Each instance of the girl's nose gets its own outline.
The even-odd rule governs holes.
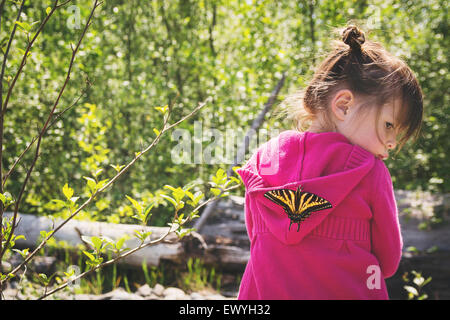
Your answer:
[[[395,148],[396,146],[396,142],[392,141],[388,141],[386,145],[389,150],[390,148],[390,150]]]

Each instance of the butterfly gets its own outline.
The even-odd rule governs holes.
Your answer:
[[[300,223],[310,216],[312,212],[332,208],[331,203],[325,199],[312,193],[302,191],[303,187],[299,185],[297,190],[285,189],[277,189],[266,192],[263,196],[283,207],[284,210],[290,219],[289,231],[290,230],[292,223],[298,223],[297,231],[298,233],[300,227]]]

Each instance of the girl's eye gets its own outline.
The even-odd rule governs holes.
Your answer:
[[[388,122],[386,122],[386,124],[385,124],[387,129],[392,129],[394,127],[392,123]]]

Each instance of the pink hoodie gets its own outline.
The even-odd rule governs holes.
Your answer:
[[[245,197],[246,226],[251,243],[251,255],[241,282],[238,299],[389,299],[384,279],[392,276],[396,271],[401,258],[402,241],[390,174],[383,162],[361,147],[352,144],[343,135],[333,132],[322,133],[300,132],[288,130],[261,146],[244,166],[238,170],[246,188]],[[282,205],[269,198],[266,193],[272,190],[285,189],[297,190],[300,185],[303,192],[312,193],[303,197],[304,202],[330,203],[332,207],[318,208],[302,221],[292,219]]]

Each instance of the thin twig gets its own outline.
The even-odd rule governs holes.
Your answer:
[[[53,120],[48,126],[44,132],[42,133],[44,134],[46,133],[48,129],[54,125],[62,116],[67,111],[75,106],[87,91],[88,89],[91,85],[92,84],[88,83],[87,86],[72,104],[67,107],[62,111],[57,114],[56,115]],[[6,181],[11,174],[12,172],[28,150],[29,150],[36,140],[38,139],[39,135],[33,137],[32,141],[29,144],[19,156],[16,160],[12,166],[3,178],[3,187],[6,183]]]
[[[0,86],[1,102],[2,102],[0,110],[1,112],[3,108],[3,96],[2,98],[3,91],[2,93],[3,85],[3,79],[6,66],[7,60],[13,39],[14,38],[17,27],[17,22],[19,21],[23,8],[25,0],[23,0],[19,8],[17,17],[14,23],[13,28],[11,32],[6,50],[3,57],[2,66],[0,77]],[[3,2],[2,4],[2,10],[3,8]],[[6,102],[5,105],[7,104]]]
[[[32,253],[30,253],[27,257],[22,263],[9,273],[10,274],[14,275],[20,270],[22,266],[28,263],[37,252],[43,247],[44,247],[48,240],[68,222],[74,217],[91,202],[97,195],[101,193],[107,188],[116,180],[132,165],[144,154],[147,152],[157,144],[163,134],[175,125],[166,126],[169,116],[164,119],[165,121],[163,127],[159,134],[146,149],[141,152],[127,165],[112,178],[106,185],[99,189],[93,194],[73,213],[57,227],[53,230],[47,236]],[[192,116],[196,112],[206,104],[206,101],[202,103],[191,112],[180,120],[175,123],[177,124]]]
[[[5,52],[3,56],[2,66],[0,76],[0,181],[2,181],[2,176],[3,168],[2,164],[3,154],[3,129],[4,125],[3,108],[3,82],[4,74],[6,66],[7,59],[10,49],[17,27],[17,22],[19,21],[23,8],[25,0],[23,0],[19,8],[17,17],[14,23]],[[3,233],[0,227],[0,266],[1,268],[2,261],[1,256],[2,258],[1,252],[3,252]],[[0,203],[0,221],[2,221],[4,208],[3,203]],[[3,15],[4,1],[1,2],[0,7],[1,14]],[[0,193],[4,193],[3,184],[0,188]],[[3,290],[0,286],[0,292]],[[0,299],[2,298],[0,294]],[[4,245],[7,246],[7,243]]]
[[[140,245],[108,261],[98,265],[74,278],[73,278],[56,288],[48,292],[42,296],[37,299],[41,300],[50,295],[65,288],[68,284],[81,278],[99,269],[114,263],[146,247],[154,245],[163,241],[169,234],[178,228],[173,228],[173,225],[167,229],[169,230],[159,238]],[[195,212],[210,202],[215,200],[219,195],[209,199],[198,206],[192,211]],[[239,187],[239,184],[223,190],[225,192],[233,190]],[[188,223],[191,219],[190,215],[182,225]],[[174,221],[172,218],[172,225]]]
[[[40,145],[44,133],[47,129],[49,123],[53,116],[55,110],[64,91],[69,80],[76,54],[86,33],[89,23],[93,16],[94,12],[98,5],[98,0],[95,0],[94,4],[89,16],[86,24],[79,39],[76,47],[72,52],[72,56],[67,72],[66,78],[63,84],[55,101],[52,109],[39,135],[34,158],[29,169],[28,170],[24,181],[19,192],[19,194],[15,203],[13,221],[12,228],[7,240],[4,248],[0,253],[0,260],[1,260],[12,237],[14,232],[16,220],[19,208],[20,203],[27,184],[35,165],[39,156]],[[56,8],[57,0],[52,10],[53,12]],[[5,110],[7,105],[5,99],[5,103],[3,113]],[[51,15],[51,11],[47,16],[46,19]],[[8,91],[8,98],[11,91]],[[32,40],[36,39],[36,35]]]
[[[11,94],[17,80],[21,73],[24,66],[25,66],[28,55],[30,50],[38,36],[41,32],[46,24],[57,8],[59,8],[58,4],[58,0],[56,0],[53,6],[48,14],[44,19],[33,37],[29,42],[26,48],[22,58],[21,62],[17,71],[10,85],[4,102],[2,106],[0,117],[3,117],[6,111]],[[3,80],[3,73],[1,78]],[[67,0],[64,4],[68,3]],[[17,26],[15,24],[14,28]]]

